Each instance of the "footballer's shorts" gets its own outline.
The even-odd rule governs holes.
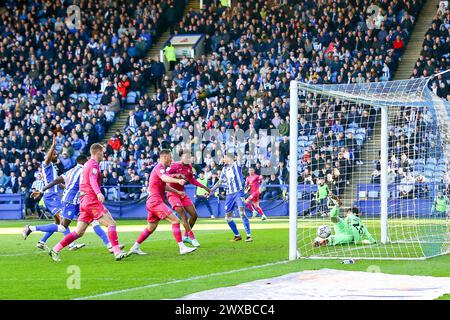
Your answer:
[[[255,204],[256,205],[260,204],[259,203],[260,194],[259,192],[255,192],[251,194],[250,195],[247,199],[248,200]]]
[[[64,206],[62,213],[62,217],[65,219],[72,221],[77,217],[80,211],[80,205],[78,204],[74,204],[66,202],[65,201]]]
[[[225,213],[226,213],[233,211],[236,207],[244,207],[245,205],[244,201],[245,195],[243,191],[239,191],[231,194],[227,194],[226,198],[225,209]]]
[[[189,197],[186,195],[182,198],[177,194],[176,193],[168,192],[167,195],[167,199],[170,205],[174,210],[178,207],[184,207],[193,206],[193,204]]]
[[[58,213],[63,209],[63,205],[59,196],[55,194],[51,194],[53,195],[44,196],[44,202],[45,206],[50,213],[51,213],[52,217],[56,215]]]
[[[97,220],[101,218],[104,214],[108,213],[108,209],[95,197],[83,196],[80,203],[80,213],[78,221],[82,221],[88,224],[92,223],[93,220]]]
[[[165,219],[172,214],[172,212],[170,208],[162,201],[147,201],[146,206],[147,211],[148,213],[147,220],[149,223],[153,223],[158,222]]]

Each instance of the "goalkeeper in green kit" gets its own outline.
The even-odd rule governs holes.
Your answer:
[[[342,245],[353,244],[374,244],[376,241],[364,225],[359,217],[359,211],[357,207],[349,208],[346,213],[346,217],[344,219],[339,217],[340,207],[342,204],[341,200],[336,195],[330,195],[330,199],[333,207],[330,212],[331,221],[334,225],[334,235],[324,238],[317,237],[313,243],[313,247]]]

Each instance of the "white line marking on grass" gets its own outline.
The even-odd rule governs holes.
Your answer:
[[[9,257],[22,256],[29,255],[33,255],[36,253],[19,253],[15,254],[0,254],[0,257]]]
[[[201,231],[206,230],[210,231],[219,230],[229,230],[229,226],[224,221],[223,223],[209,224],[199,224],[195,226],[195,231]],[[258,223],[252,225],[252,229],[258,230],[279,229],[288,229],[289,225],[286,223],[274,223],[268,224]],[[120,235],[121,232],[141,232],[145,227],[145,225],[123,225],[116,228]],[[23,228],[0,228],[0,235],[17,235],[22,234]],[[159,225],[157,231],[171,231],[171,225],[167,224]],[[93,229],[89,228],[85,233],[94,233]]]
[[[181,279],[166,282],[162,283],[151,284],[143,286],[124,289],[120,290],[112,291],[94,295],[81,297],[72,299],[73,300],[85,300],[97,298],[119,294],[128,293],[134,291],[151,288],[174,284],[182,283],[187,282],[218,276],[231,274],[239,272],[253,270],[281,264],[285,264],[289,262],[287,259],[282,261],[274,262],[260,265],[227,271],[208,274]]]

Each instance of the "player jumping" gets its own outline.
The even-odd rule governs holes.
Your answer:
[[[195,251],[197,247],[191,248],[187,247],[183,242],[180,227],[180,220],[172,213],[170,208],[164,203],[164,193],[166,190],[177,194],[182,198],[184,198],[184,192],[174,189],[165,184],[171,183],[178,184],[182,186],[187,182],[183,179],[174,178],[168,175],[166,170],[172,161],[172,155],[170,151],[164,148],[160,153],[158,164],[153,169],[150,176],[148,189],[149,195],[146,203],[146,207],[148,212],[148,226],[142,231],[137,240],[129,252],[140,255],[147,254],[140,249],[141,243],[147,239],[156,229],[160,220],[166,220],[172,224],[172,232],[177,243],[178,243],[180,254],[186,254]]]
[[[79,182],[83,166],[88,160],[86,156],[81,155],[76,158],[77,165],[52,181],[52,182],[44,187],[42,193],[58,184],[64,184],[65,187],[62,198],[63,207],[61,224],[57,225],[53,224],[45,226],[26,226],[23,232],[23,238],[26,239],[33,231],[38,231],[38,227],[43,228],[45,227],[47,232],[61,232],[65,235],[69,234],[70,232],[69,226],[73,220],[79,213],[79,205],[80,201],[79,188]],[[111,253],[113,252],[111,244],[106,234],[97,220],[94,220],[92,224],[95,232],[100,238]],[[32,197],[36,198],[40,196],[41,192],[39,191],[32,192]],[[80,248],[84,246],[84,244],[77,244],[76,247]]]
[[[348,208],[345,219],[339,218],[340,208],[343,202],[336,196],[331,194],[330,199],[333,207],[330,212],[331,221],[334,225],[334,235],[330,235],[329,237],[324,239],[320,238],[316,238],[313,243],[313,247],[326,246],[344,245],[351,244],[374,244],[376,242],[362,222],[359,216],[359,211],[357,207]]]
[[[183,241],[191,244],[196,247],[200,247],[200,243],[196,239],[192,230],[198,217],[196,209],[189,197],[185,194],[184,190],[185,190],[184,186],[177,183],[169,183],[168,185],[172,188],[184,193],[184,197],[182,197],[177,193],[169,191],[167,193],[167,199],[172,208],[180,215],[185,229],[185,233]],[[193,169],[191,165],[192,157],[188,151],[184,151],[181,157],[181,162],[174,162],[166,169],[166,173],[175,178],[181,178],[192,184],[205,190],[209,193],[209,188],[198,182],[193,175]],[[187,214],[190,216],[188,221]]]
[[[241,167],[231,154],[227,154],[224,158],[225,165],[222,170],[221,174],[217,183],[211,188],[210,193],[211,195],[223,182],[227,182],[227,191],[225,209],[225,218],[229,226],[235,235],[233,241],[240,241],[242,238],[233,219],[233,211],[237,205],[247,236],[245,241],[249,242],[253,241],[250,231],[250,223],[245,213],[245,205],[243,201],[245,197],[244,188],[244,179]]]
[[[120,249],[116,227],[116,222],[103,204],[105,198],[101,192],[101,175],[99,163],[103,158],[105,149],[100,143],[93,143],[90,148],[91,158],[85,164],[81,172],[79,192],[80,190],[80,215],[78,219],[77,227],[75,231],[70,233],[63,238],[49,253],[54,261],[60,261],[59,252],[65,247],[77,239],[83,236],[90,223],[97,220],[108,228],[108,237],[110,241],[114,255],[116,260],[121,260],[129,255]]]
[[[262,176],[255,173],[255,169],[251,167],[249,170],[249,175],[246,180],[245,187],[250,189],[250,196],[245,200],[245,204],[249,210],[253,212],[253,218],[255,218],[259,212],[261,216],[261,220],[263,221],[267,219],[267,217],[262,209],[259,204],[260,191],[264,186],[264,181]],[[258,184],[261,183],[261,186]]]

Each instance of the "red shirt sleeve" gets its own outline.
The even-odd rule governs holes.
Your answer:
[[[91,171],[89,174],[89,181],[92,188],[95,193],[97,194],[101,193],[100,187],[98,183],[98,171],[99,169],[95,167],[94,166],[91,170]]]
[[[198,187],[204,187],[201,183],[196,180],[192,173],[192,171],[190,172],[185,175],[189,183],[190,183]]]
[[[169,169],[165,169],[162,165],[154,169],[156,169],[156,173],[157,177],[161,179],[162,176],[165,175],[169,175],[170,177],[168,170],[170,170],[170,167]]]

